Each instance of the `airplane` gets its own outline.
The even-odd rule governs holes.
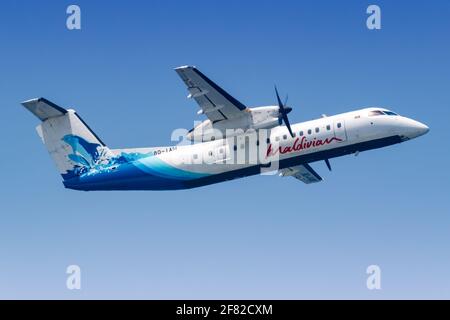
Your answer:
[[[277,105],[257,107],[248,107],[233,97],[193,66],[183,66],[175,69],[187,87],[189,93],[188,98],[194,99],[200,107],[198,114],[206,115],[206,119],[187,133],[186,138],[189,144],[164,147],[109,149],[73,109],[65,109],[44,98],[37,98],[26,101],[21,104],[42,121],[36,129],[62,176],[64,186],[70,189],[87,191],[100,190],[176,190],[193,188],[267,172],[275,172],[284,177],[292,177],[307,184],[323,181],[321,177],[311,166],[313,162],[324,161],[331,172],[331,165],[329,159],[393,145],[416,138],[427,133],[429,129],[426,125],[384,108],[371,107],[316,119],[291,125],[287,115],[293,109],[282,102],[275,86]]]

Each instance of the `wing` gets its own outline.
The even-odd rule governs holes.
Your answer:
[[[241,116],[246,111],[247,107],[230,95],[202,73],[194,67],[190,66],[183,66],[175,69],[178,74],[187,86],[189,93],[188,98],[194,98],[201,108],[201,112],[207,116],[212,122],[229,119]]]
[[[282,169],[280,175],[283,176],[292,176],[297,179],[307,184],[320,182],[322,179],[314,170],[309,164],[305,164],[301,165]]]

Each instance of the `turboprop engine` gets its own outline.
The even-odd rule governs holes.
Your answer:
[[[208,119],[202,122],[188,132],[187,138],[192,141],[205,142],[224,138],[225,136],[230,137],[241,134],[248,130],[252,129],[256,130],[261,129],[269,129],[280,125],[280,112],[278,106],[266,106],[262,107],[248,108],[248,111],[241,116],[235,118],[213,122]],[[285,108],[289,112],[292,108],[286,107]]]

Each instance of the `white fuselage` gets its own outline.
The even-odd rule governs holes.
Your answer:
[[[285,126],[277,126],[270,129],[251,130],[242,134],[233,134],[228,138],[180,146],[142,149],[112,150],[120,154],[132,151],[132,154],[148,154],[137,159],[100,172],[83,176],[73,182],[65,182],[66,187],[81,190],[166,190],[191,188],[257,174],[263,172],[287,169],[314,162],[391,145],[415,138],[426,133],[429,129],[423,124],[381,108],[367,108],[340,114],[291,125],[294,137],[291,136]]]
[[[370,112],[376,110],[386,110],[381,108],[367,108],[359,110],[340,114],[291,125],[295,137],[291,137],[285,126],[278,126],[269,130],[270,142],[259,136],[255,139],[246,142],[239,142],[239,138],[223,139],[177,147],[175,151],[162,153],[158,156],[163,161],[181,169],[194,172],[216,174],[267,163],[263,156],[278,156],[280,163],[287,159],[310,155],[348,146],[361,145],[361,150],[354,149],[353,152],[368,150],[364,147],[364,143],[368,143],[371,150],[370,142],[382,141],[390,138],[399,142],[414,138],[427,132],[428,127],[412,119],[396,115],[381,115],[369,116]],[[257,149],[258,158],[256,163],[247,156],[244,162],[239,161],[237,154],[240,150],[247,150],[253,146]],[[324,160],[320,158],[314,161]],[[233,149],[236,144],[237,150]],[[330,157],[334,157],[332,152]]]

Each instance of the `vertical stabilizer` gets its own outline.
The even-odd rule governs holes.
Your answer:
[[[36,129],[51,156],[55,162],[58,169],[64,180],[70,179],[86,173],[100,165],[106,164],[112,156],[111,152],[74,110],[70,109],[67,110],[43,98],[38,98],[23,102],[22,105],[39,118],[42,122]]]

